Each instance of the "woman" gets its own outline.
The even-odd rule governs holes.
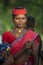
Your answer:
[[[9,32],[9,31],[4,33],[2,37],[2,41],[6,43],[6,42],[10,44],[11,46],[12,42],[16,42],[18,40],[21,38],[22,38],[26,31],[25,27],[26,25],[27,18],[26,13],[27,15],[26,9],[21,7],[19,7],[12,10],[12,16],[13,22],[15,25],[15,29],[14,30]],[[11,51],[11,55],[12,53],[14,51]],[[15,41],[15,40],[16,40],[16,41]]]
[[[14,64],[16,64],[16,65],[21,65],[24,64],[25,65],[25,64],[28,65],[29,64],[29,65],[37,65],[37,59],[38,59],[37,54],[38,53],[38,47],[36,47],[36,39],[37,39],[37,43],[40,43],[38,42],[38,34],[36,32],[33,32],[32,30],[29,30],[28,31],[25,29],[25,26],[26,26],[27,16],[26,15],[27,13],[25,8],[15,8],[15,9],[13,9],[13,11],[12,10],[13,22],[15,24],[15,29],[13,31],[10,32],[6,32],[3,34],[2,39],[3,42],[6,42],[9,43],[11,47],[11,53],[13,55],[14,58]],[[11,62],[11,59],[8,59],[11,58],[11,56],[8,58],[7,61],[5,62],[6,64],[3,64],[6,65],[7,64],[7,65],[9,65],[9,64],[7,64],[9,60],[9,62]],[[31,56],[30,56],[30,52],[31,52]],[[34,59],[34,62],[33,62]],[[38,46],[38,44],[37,45]],[[34,44],[33,44],[34,43]],[[12,59],[13,60],[13,59]],[[11,64],[11,63],[10,64]]]

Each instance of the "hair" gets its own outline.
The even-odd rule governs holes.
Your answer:
[[[15,9],[23,9],[25,7],[15,7]],[[15,18],[16,15],[12,14],[12,18]],[[27,16],[27,14],[24,15]]]
[[[41,60],[43,60],[43,49],[41,52]]]
[[[25,7],[23,7],[17,6],[19,7],[15,7],[15,9],[23,9]]]
[[[27,19],[26,27],[32,29],[30,28],[34,29],[35,23],[35,18],[32,16],[28,16]]]

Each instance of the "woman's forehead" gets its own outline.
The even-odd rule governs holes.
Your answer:
[[[17,15],[14,17],[25,17],[27,16],[22,14],[21,15]]]

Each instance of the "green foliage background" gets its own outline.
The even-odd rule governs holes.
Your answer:
[[[29,15],[31,15],[35,17],[36,21],[36,27],[35,28],[37,32],[41,35],[43,41],[43,0],[12,0],[14,1],[10,0],[0,0],[0,24],[2,24],[2,31],[1,29],[0,34],[4,32],[4,31],[11,30],[13,26],[12,17],[11,11],[13,7],[18,6],[23,6],[27,8],[28,14]],[[6,2],[5,3],[5,1],[6,1]]]
[[[38,32],[41,36],[43,42],[43,0],[0,0],[0,35],[6,31],[11,30],[12,29],[14,25],[13,26],[12,15],[12,11],[11,13],[12,9],[13,8],[17,6],[22,6],[27,8],[28,15],[31,15],[35,17],[36,21],[36,27],[35,28],[36,32]],[[42,44],[42,48],[43,50],[43,46]],[[41,65],[41,64],[40,63],[40,65]]]

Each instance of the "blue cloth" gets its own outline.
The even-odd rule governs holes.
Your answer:
[[[1,52],[2,54],[4,50],[5,51],[7,52],[7,50],[5,50],[11,46],[7,43],[2,43],[4,44],[0,44],[0,63],[2,64],[5,60],[6,59],[2,56]]]
[[[6,43],[2,44],[0,44],[0,52],[6,51],[6,49],[10,47],[10,45]]]

